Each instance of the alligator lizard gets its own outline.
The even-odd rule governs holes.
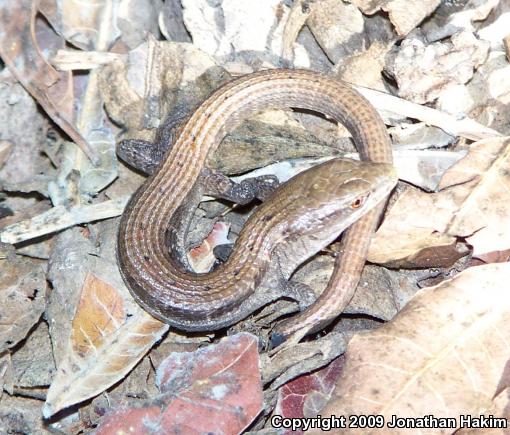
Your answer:
[[[347,84],[312,71],[279,69],[262,71],[235,79],[214,92],[182,126],[172,146],[159,166],[131,198],[122,216],[119,229],[117,255],[121,273],[135,300],[151,314],[177,328],[190,331],[214,330],[233,324],[272,300],[287,295],[285,283],[298,265],[334,240],[341,232],[352,224],[344,236],[342,253],[337,258],[333,275],[326,289],[318,300],[302,312],[280,324],[277,333],[287,337],[294,332],[315,330],[327,323],[339,314],[352,297],[365,261],[370,239],[382,210],[384,201],[397,181],[392,164],[391,144],[384,124],[372,106]],[[297,176],[279,188],[274,196],[255,211],[242,230],[227,262],[208,274],[190,273],[184,243],[190,220],[203,192],[203,175],[208,159],[226,134],[244,119],[265,109],[290,107],[316,111],[345,125],[351,133],[362,160],[375,163],[345,162],[334,159]]]

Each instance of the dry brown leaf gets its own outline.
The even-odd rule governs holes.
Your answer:
[[[295,378],[309,373],[326,366],[345,352],[347,341],[347,335],[341,332],[334,331],[318,339],[292,345],[287,341],[285,345],[280,345],[271,356],[267,353],[263,354],[261,359],[263,384],[270,385],[269,389],[275,391],[280,387]]]
[[[128,406],[133,403],[137,403],[142,398],[149,398],[157,396],[160,393],[155,384],[155,372],[154,367],[150,357],[144,357],[124,379],[113,386],[106,392],[97,396],[92,401],[87,401],[87,405],[80,408],[80,412],[88,416],[90,423],[95,426],[100,422],[105,414],[111,413],[113,409]]]
[[[99,88],[108,114],[120,125],[132,130],[154,129],[171,110],[175,101],[175,95],[171,92],[177,87],[182,77],[182,60],[184,49],[182,45],[164,41],[156,41],[153,37],[149,37],[146,43],[129,52],[127,56],[117,59],[102,69],[99,74]],[[198,50],[191,49],[196,55]],[[137,78],[144,77],[143,81]]]
[[[0,433],[5,434],[28,434],[49,435],[55,432],[50,431],[40,415],[41,401],[17,396],[10,396],[5,394],[0,401]]]
[[[345,57],[359,51],[364,51],[369,42],[365,40],[364,30],[366,24],[362,14],[356,6],[343,1],[331,0],[322,0],[313,7],[310,15],[307,20],[307,25],[317,42],[330,60],[335,64],[343,61]]]
[[[134,314],[127,311],[124,297],[120,291],[89,273],[86,277],[77,311],[73,321],[67,354],[58,367],[57,374],[50,387],[43,413],[47,418],[63,408],[95,396],[125,376],[152,346],[167,331],[168,326],[150,316],[139,307]]]
[[[39,1],[21,0],[14,2],[4,2],[0,4],[0,54],[3,60],[13,74],[23,86],[37,101],[51,118],[87,155],[94,162],[99,162],[96,154],[91,148],[73,123],[70,103],[73,99],[71,76],[70,72],[57,72],[46,60],[41,53],[36,36],[36,19]]]
[[[510,279],[510,262],[469,268],[451,280],[420,291],[392,321],[379,329],[366,334],[356,335],[348,345],[345,368],[337,384],[331,400],[320,415],[383,415],[387,424],[394,415],[401,417],[422,417],[428,415],[457,418],[461,414],[478,415],[488,409],[497,390],[506,385],[500,385],[510,354],[508,332],[510,325],[510,294],[506,285]],[[451,433],[453,430],[428,429],[427,433]],[[392,429],[392,433],[408,433],[401,430]]]
[[[486,255],[480,255],[479,254],[478,259],[485,263],[497,263],[506,262],[510,261],[510,249],[506,249],[508,250],[500,251],[494,251]]]
[[[345,58],[340,62],[335,65],[334,70],[340,79],[353,84],[381,91],[386,92],[385,83],[382,77],[382,72],[385,65],[385,58],[392,46],[392,43],[385,43],[378,41],[374,41],[367,49],[361,52],[353,54]]]
[[[381,8],[390,15],[389,17],[397,32],[401,36],[405,36],[418,25],[422,21],[435,10],[437,6],[441,3],[441,0],[386,0]]]
[[[406,190],[394,204],[376,235],[370,249],[369,260],[378,263],[388,263],[413,257],[425,249],[451,245],[457,237],[465,237],[474,250],[474,255],[482,256],[495,251],[504,251],[510,247],[510,226],[500,224],[510,219],[510,173],[507,169],[510,165],[510,139],[506,137],[498,137],[479,141],[471,145],[469,153],[445,173],[440,184],[441,191],[437,193],[425,193],[417,189]]]
[[[299,33],[313,9],[317,5],[316,1],[302,0],[298,0],[293,3],[287,16],[282,34],[282,57],[290,66],[294,59],[294,52],[293,48]]]
[[[47,388],[55,372],[55,366],[47,324],[41,321],[30,333],[21,346],[16,349],[12,356],[12,372],[13,380],[17,388],[24,388],[34,390],[38,388]]]
[[[404,36],[417,26],[420,22],[434,11],[436,7],[440,4],[440,0],[351,0],[350,2],[354,4],[365,14],[371,15],[382,9],[389,14],[389,17],[397,32],[400,36]]]
[[[0,260],[0,353],[14,346],[27,335],[30,330],[38,321],[45,308],[46,283],[44,271],[39,262],[15,255],[14,248],[6,249],[6,257]]]
[[[360,314],[379,319],[388,320],[393,318],[401,306],[402,301],[407,301],[410,296],[414,294],[417,288],[410,288],[404,285],[405,280],[402,274],[397,279],[391,279],[392,273],[379,267],[367,265],[363,270],[356,293],[344,310],[343,314]],[[321,255],[309,261],[295,272],[292,279],[310,287],[319,296],[327,286],[334,268],[335,260],[332,256]]]

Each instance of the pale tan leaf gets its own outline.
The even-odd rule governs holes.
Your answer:
[[[495,397],[490,408],[484,411],[484,415],[488,417],[501,418],[507,421],[510,419],[510,388],[506,388]],[[508,429],[506,428],[488,428],[484,429],[480,428],[462,429],[456,432],[456,435],[508,435]]]
[[[391,209],[373,241],[370,249],[369,260],[378,263],[388,263],[410,257],[427,248],[436,248],[452,242],[458,237],[466,238],[468,243],[473,246],[474,255],[481,256],[496,251],[504,251],[510,247],[510,225],[500,224],[510,219],[510,140],[507,136],[478,141],[471,145],[469,153],[462,159],[446,171],[439,186],[442,190],[437,193],[425,193],[417,189],[408,189],[400,196]]]
[[[434,11],[436,7],[440,4],[440,0],[388,0],[383,3],[382,9],[389,14],[389,17],[397,32],[401,36],[407,35],[410,31],[416,27],[420,22]]]
[[[477,177],[477,184],[465,199],[453,219],[448,229],[449,234],[467,237],[467,241],[473,246],[474,255],[480,255],[495,251],[501,251],[510,248],[510,225],[502,225],[502,221],[507,223],[510,219],[510,138],[495,138],[477,142],[471,146],[469,154],[450,169],[443,178],[442,184],[452,185]]]
[[[86,277],[77,311],[72,324],[72,330],[67,353],[58,368],[57,374],[50,387],[43,413],[46,418],[66,407],[94,396],[124,377],[167,330],[168,326],[150,316],[137,306],[134,312],[128,312],[127,305],[122,292],[89,273]]]
[[[368,260],[375,263],[388,263],[415,257],[421,251],[432,247],[436,248],[450,245],[455,241],[454,237],[445,233],[447,226],[451,219],[453,213],[459,206],[473,184],[469,184],[459,189],[448,189],[439,193],[427,193],[415,188],[410,188],[404,191],[393,205],[371,243]]]
[[[93,204],[78,205],[71,208],[61,205],[53,207],[51,209],[44,211],[29,219],[17,221],[3,229],[0,233],[0,241],[6,243],[18,243],[68,228],[76,225],[109,218],[119,216],[122,212],[128,200],[127,196],[122,197]]]
[[[440,190],[453,186],[461,184],[471,180],[476,179],[486,171],[490,169],[491,165],[505,149],[509,137],[500,137],[496,138],[484,139],[470,145],[468,153],[454,165],[449,168],[443,175],[438,186]]]
[[[320,415],[383,415],[388,423],[393,415],[404,417],[422,417],[428,415],[457,418],[462,414],[478,415],[489,407],[497,390],[502,387],[500,383],[510,355],[510,295],[507,284],[510,279],[510,262],[469,268],[454,278],[437,286],[421,290],[391,322],[372,332],[355,336],[348,345],[345,368],[337,384],[331,400]],[[427,429],[426,433],[452,433],[451,428],[444,432],[439,429]],[[407,429],[392,429],[390,433],[406,433]]]

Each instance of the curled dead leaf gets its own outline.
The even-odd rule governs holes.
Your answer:
[[[379,329],[366,334],[356,335],[348,345],[345,368],[336,386],[331,401],[321,413],[323,417],[329,415],[382,415],[388,423],[394,416],[419,418],[428,415],[457,418],[462,414],[477,416],[489,408],[496,393],[507,385],[501,384],[510,353],[507,334],[510,324],[510,296],[506,284],[510,279],[510,262],[469,268],[454,278],[437,286],[422,289],[392,321]],[[428,428],[427,433],[443,433],[440,428]],[[394,428],[391,433],[408,433],[402,429]]]
[[[503,251],[510,248],[510,226],[500,224],[510,219],[510,173],[507,169],[510,165],[510,139],[506,137],[499,137],[479,141],[471,145],[469,153],[445,173],[440,184],[441,191],[437,193],[425,193],[417,189],[408,188],[395,202],[375,236],[370,249],[369,260],[380,263],[387,263],[397,260],[401,262],[410,261],[425,249],[451,245],[457,236],[466,238],[468,243],[473,246],[473,254],[482,256],[495,251]]]
[[[99,163],[99,158],[73,123],[72,104],[72,97],[71,76],[70,72],[57,72],[46,60],[43,56],[36,40],[35,26],[39,1],[21,0],[16,2],[1,2],[0,7],[0,54],[3,60],[13,74],[30,94],[34,97],[56,124],[70,136],[73,140],[94,163]]]
[[[483,140],[471,145],[469,154],[452,167],[445,175],[442,180],[441,185],[451,186],[475,178],[478,182],[465,198],[449,225],[448,233],[464,237],[473,247],[473,252],[475,256],[503,250],[510,248],[510,226],[501,224],[510,219],[510,144],[510,137]]]

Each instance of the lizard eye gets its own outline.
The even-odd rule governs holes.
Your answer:
[[[365,200],[365,198],[364,197],[360,197],[356,199],[350,204],[351,209],[356,209],[362,206]]]

